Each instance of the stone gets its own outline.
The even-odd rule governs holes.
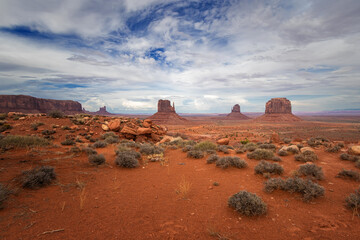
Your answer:
[[[360,145],[355,145],[350,147],[349,148],[348,153],[351,154],[356,155],[360,155]]]
[[[170,136],[165,136],[161,139],[160,143],[171,142],[174,138]]]
[[[109,131],[109,127],[107,125],[103,124],[101,126],[104,131]]]
[[[110,121],[109,120],[108,126],[109,130],[114,131],[115,131],[115,132],[120,130],[121,126],[121,122],[120,119],[115,119]]]
[[[295,145],[291,145],[289,146],[283,146],[279,151],[279,152],[281,151],[285,151],[290,154],[293,153],[294,153],[294,154],[299,152],[299,148]]]
[[[136,129],[132,128],[128,127],[130,126],[125,126],[121,129],[120,133],[126,134],[137,135],[137,133]]]
[[[160,99],[158,102],[158,112],[174,112],[175,114],[175,111],[174,102],[172,107],[171,104],[169,100],[164,100]]]
[[[139,127],[137,130],[137,135],[151,134],[152,133],[152,129],[150,128],[145,128]]]
[[[27,118],[23,117],[20,117],[19,120],[25,120]]]
[[[288,99],[284,98],[273,98],[266,103],[266,108],[265,113],[268,114],[276,113],[291,114],[292,112],[291,107],[291,103]]]
[[[229,138],[224,138],[217,140],[217,142],[216,143],[220,145],[228,145],[230,140]]]
[[[148,128],[152,126],[152,121],[149,119],[145,119],[143,122],[143,127]]]
[[[313,148],[309,147],[304,147],[300,149],[300,152],[303,153],[307,151],[310,151],[315,153],[315,150]]]
[[[250,119],[250,118],[240,112],[240,106],[239,104],[235,104],[232,109],[231,113],[227,115],[225,119],[234,120],[243,120]]]

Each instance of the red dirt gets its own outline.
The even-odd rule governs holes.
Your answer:
[[[359,187],[359,182],[334,177],[343,168],[358,171],[352,162],[339,160],[340,153],[326,153],[322,147],[316,149],[319,160],[315,163],[323,168],[325,179],[317,182],[325,188],[325,196],[308,203],[303,202],[300,195],[279,191],[269,194],[262,191],[265,178],[254,174],[254,168],[260,161],[247,159],[246,154],[235,154],[233,150],[229,155],[236,155],[246,160],[249,166],[244,169],[221,169],[212,164],[206,164],[206,159],[190,159],[180,150],[166,150],[165,157],[168,161],[168,166],[162,166],[158,163],[149,163],[135,169],[125,169],[117,167],[114,163],[115,155],[113,145],[96,151],[105,155],[108,165],[97,167],[89,166],[86,154],[74,155],[66,151],[70,148],[62,146],[27,150],[10,150],[0,154],[0,182],[14,185],[13,179],[23,171],[41,165],[54,165],[58,180],[50,186],[36,190],[19,189],[6,203],[4,209],[0,211],[0,239],[216,239],[208,233],[212,231],[232,239],[360,239],[360,218],[344,207],[345,197]],[[354,131],[359,125],[353,124],[306,123],[269,124],[246,122],[220,123],[215,122],[205,125],[168,126],[171,132],[185,134],[198,139],[214,139],[220,136],[235,134],[231,138],[233,143],[246,137],[259,141],[264,141],[272,131],[278,132],[281,137],[291,136],[304,139],[307,134],[316,136],[320,133],[327,133],[334,140],[343,140],[342,135],[354,142],[359,141],[359,132]],[[247,217],[239,214],[227,206],[227,198],[241,190],[246,190],[260,196],[268,206],[268,214],[260,217]],[[15,128],[10,130],[10,134],[27,134],[38,133],[42,129],[49,129],[52,123],[71,126],[69,119],[52,119],[44,117],[38,120],[45,123],[38,131],[28,130],[33,119],[22,122],[8,121]],[[285,156],[280,163],[285,169],[283,177],[291,176],[301,163],[295,161],[293,156]],[[182,179],[192,184],[187,199],[181,199],[176,191]],[[57,144],[64,139],[68,132],[58,129],[54,140]],[[102,130],[91,126],[94,135],[99,136]],[[85,183],[83,195],[77,183]],[[81,210],[80,196],[86,196]],[[41,234],[53,230],[62,230],[58,232]],[[73,134],[77,135],[86,130],[80,130]],[[216,181],[220,186],[211,185]]]

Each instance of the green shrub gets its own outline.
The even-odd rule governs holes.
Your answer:
[[[247,167],[247,163],[242,159],[238,158],[240,157],[228,156],[227,156],[219,158],[216,162],[216,166],[225,169],[229,167],[243,168]]]
[[[294,156],[296,161],[305,162],[313,162],[317,160],[318,158],[316,154],[314,152],[310,151],[305,151],[302,153],[298,154]]]
[[[61,142],[61,144],[65,146],[75,145],[75,142],[74,141],[70,139],[67,139]]]
[[[38,167],[31,170],[25,171],[22,172],[22,186],[25,188],[35,189],[43,187],[50,184],[52,180],[56,179],[56,175],[54,171],[54,168],[50,166],[40,166],[42,167]]]
[[[337,177],[342,178],[349,179],[357,181],[360,181],[360,173],[350,170],[346,170],[344,169],[338,173]]]
[[[209,141],[203,141],[198,143],[197,144],[193,146],[195,147],[192,149],[199,151],[207,152],[208,150],[212,150],[216,151],[217,147],[218,146],[214,143]]]
[[[140,153],[145,155],[160,154],[164,152],[164,149],[160,147],[147,143],[145,143],[140,146]]]
[[[240,143],[244,145],[248,144],[249,142],[249,141],[246,137],[245,140],[241,140]]]
[[[0,209],[3,209],[5,201],[7,200],[10,194],[10,190],[6,187],[4,185],[0,184]]]
[[[50,144],[49,141],[43,138],[32,136],[11,135],[10,135],[6,136],[0,140],[0,148],[5,148],[3,149],[12,148],[20,148],[33,147],[37,147],[46,146]]]
[[[98,154],[91,154],[88,156],[88,160],[90,164],[95,165],[99,165],[104,164],[106,160],[105,159],[104,155],[102,154],[96,155]]]
[[[123,151],[118,153],[116,158],[115,161],[116,165],[126,168],[135,168],[139,166],[139,162],[137,158],[137,156],[141,156],[138,152],[130,150],[131,151]]]
[[[187,152],[187,157],[192,158],[199,159],[204,157],[204,155],[203,151],[197,150],[191,150]]]
[[[358,215],[359,218],[360,216],[358,211],[360,207],[360,188],[356,190],[355,189],[355,193],[351,193],[346,199],[346,207],[348,208]]]
[[[207,163],[210,164],[216,162],[219,158],[219,156],[215,154],[213,154],[209,156],[207,160]]]
[[[238,212],[246,216],[257,216],[261,215],[266,214],[267,210],[267,206],[266,203],[264,203],[262,199],[255,194],[247,192],[248,191],[241,191],[231,196],[228,200],[228,205],[233,208]]]
[[[53,110],[51,111],[46,115],[53,118],[62,118],[64,117],[64,113],[62,111],[58,110]]]
[[[270,163],[266,161],[263,160],[254,168],[255,174],[263,174],[267,173],[272,174],[276,174],[280,175],[282,174],[284,170],[282,166],[276,163]]]
[[[298,174],[304,176],[310,177],[310,178],[318,180],[322,180],[324,179],[324,175],[321,167],[317,166],[314,164],[303,164],[305,165],[301,165],[297,171]]]
[[[247,157],[250,159],[262,160],[260,159],[270,160],[274,157],[274,153],[272,151],[264,149],[256,149],[256,150],[252,152],[247,154]]]
[[[302,194],[303,198],[303,200],[307,202],[313,199],[324,195],[325,189],[321,186],[315,183],[310,180],[304,180],[300,178],[294,177],[296,178],[287,178],[286,180],[280,179],[282,178],[270,179],[265,182],[265,186],[264,189],[265,191],[270,193],[277,189],[278,189],[292,193],[296,192]]]

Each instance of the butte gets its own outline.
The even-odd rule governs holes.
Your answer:
[[[240,105],[239,104],[235,104],[232,109],[231,113],[228,114],[225,118],[225,119],[230,120],[244,120],[251,119],[245,115],[241,113],[240,109]]]
[[[285,98],[273,98],[266,103],[266,107],[265,114],[255,119],[256,121],[260,121],[279,122],[302,121],[300,118],[292,114],[291,101]]]
[[[176,124],[183,123],[187,122],[187,120],[181,117],[175,112],[174,102],[172,107],[169,100],[164,100],[160,99],[158,102],[158,112],[155,113],[155,114],[148,118],[157,123],[161,123]]]

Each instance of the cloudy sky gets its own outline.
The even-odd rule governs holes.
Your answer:
[[[158,99],[168,99],[175,102],[176,111],[186,113],[228,113],[232,105],[239,103],[243,112],[264,111],[266,101],[273,97],[286,97],[292,101],[294,111],[313,111],[360,108],[360,0],[215,0],[211,1],[189,0],[61,0],[0,0],[0,94],[23,94],[44,98],[77,100],[88,110],[96,110],[105,104],[112,113],[155,113]]]

